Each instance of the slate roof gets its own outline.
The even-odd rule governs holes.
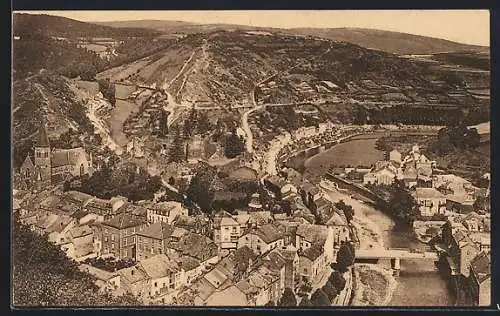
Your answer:
[[[48,232],[60,232],[70,224],[70,222],[74,219],[69,216],[63,215],[59,215],[61,216],[58,216],[57,220],[53,222],[50,226],[45,229]]]
[[[159,240],[164,240],[169,238],[174,231],[175,227],[172,226],[164,222],[157,222],[146,227],[142,230],[138,232],[137,233],[138,236],[143,236]]]
[[[303,256],[311,260],[312,261],[316,260],[319,256],[320,257],[323,252],[323,251],[314,246],[311,247],[306,249],[300,253],[300,256]]]
[[[80,157],[86,158],[86,151],[81,147],[76,148],[68,149],[58,149],[52,152],[51,157],[51,164],[52,168],[70,165],[75,165],[78,161]]]
[[[102,223],[105,225],[113,227],[119,229],[124,229],[132,227],[136,227],[142,225],[146,223],[146,221],[141,219],[138,219],[130,214],[126,213],[122,213],[115,216],[109,220]]]
[[[71,228],[68,232],[71,237],[74,238],[82,237],[88,235],[93,234],[93,229],[88,225],[81,225],[83,226],[78,226]]]
[[[121,278],[123,278],[127,280],[131,283],[135,283],[146,280],[148,276],[144,270],[138,265],[134,265],[136,266],[133,266],[118,270],[118,272]]]
[[[479,283],[481,283],[487,279],[491,277],[491,260],[490,256],[486,253],[485,252],[481,252],[472,260],[471,264],[471,268],[475,275]]]
[[[169,258],[164,254],[159,254],[144,260],[141,260],[139,264],[144,270],[147,275],[153,279],[161,278],[162,277],[169,276],[170,274],[179,272],[180,268],[177,263]]]
[[[441,199],[446,197],[442,194],[442,193],[437,190],[433,188],[416,188],[415,197],[421,199]]]
[[[50,147],[50,144],[46,129],[45,124],[42,124],[39,129],[35,143],[37,147]]]
[[[199,260],[189,256],[181,256],[181,257],[177,259],[177,261],[180,267],[185,271],[190,271],[200,266],[200,264]]]
[[[217,255],[218,249],[217,245],[210,239],[205,236],[189,232],[183,235],[178,242],[169,242],[166,247],[173,249],[177,251],[181,254],[190,256],[202,261],[202,262],[214,257]]]
[[[304,238],[304,240],[309,242],[313,244],[315,243],[323,245],[327,238],[328,233],[327,228],[326,226],[309,224],[302,224],[298,226],[296,234]]]
[[[276,225],[270,224],[266,224],[254,229],[256,228],[252,228],[246,232],[248,233],[246,234],[255,234],[267,244],[283,238],[283,233]]]
[[[216,267],[211,271],[204,276],[205,279],[210,282],[210,284],[216,288],[219,288],[228,278],[227,276]]]
[[[226,216],[224,217],[222,217],[220,224],[222,226],[237,226],[239,225],[237,221],[235,221],[232,217]]]

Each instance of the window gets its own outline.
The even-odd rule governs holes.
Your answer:
[[[115,236],[113,233],[111,236],[111,240],[114,241],[115,241]]]
[[[308,272],[307,268],[304,268],[304,273],[307,274]]]
[[[114,249],[114,243],[111,243],[111,249]]]
[[[156,283],[155,281],[154,286],[157,287],[157,282]]]
[[[248,235],[246,238],[245,236],[245,240],[248,241],[249,241]]]

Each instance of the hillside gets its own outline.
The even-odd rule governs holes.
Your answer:
[[[82,307],[89,306],[131,306],[140,304],[136,298],[128,294],[116,297],[100,292],[98,287],[94,282],[96,278],[80,270],[77,263],[67,258],[65,253],[57,246],[51,243],[42,236],[37,235],[27,227],[15,221],[13,226],[12,251],[12,304],[17,307],[35,307],[78,306]]]
[[[108,68],[146,56],[169,45],[172,40],[164,39],[154,39],[160,32],[144,29],[122,28],[116,28],[77,21],[71,19],[47,15],[35,15],[14,13],[13,18],[13,34],[16,38],[13,42],[13,67],[15,80],[29,76],[36,73],[41,69],[46,69],[70,77],[80,76],[87,79],[92,79],[96,73]]]
[[[42,34],[47,36],[66,37],[72,38],[81,37],[105,37],[116,38],[139,37],[160,35],[158,31],[138,28],[117,28],[90,23],[83,22],[67,18],[43,14],[39,15],[31,14],[13,13],[13,28],[15,36]]]
[[[152,29],[167,33],[189,34],[215,31],[242,30],[254,30],[267,31],[279,34],[300,35],[318,37],[332,40],[349,42],[367,48],[375,49],[397,54],[429,54],[456,51],[476,51],[485,52],[490,51],[488,47],[469,45],[436,38],[382,30],[355,28],[301,28],[285,29],[258,27],[239,25],[215,24],[207,24],[207,25],[176,21],[143,20],[133,21],[99,22],[97,24],[116,27],[124,27],[145,28]]]
[[[203,34],[194,34],[187,36],[156,55],[154,59],[148,57],[141,61],[142,65],[133,64],[99,74],[98,78],[109,78],[116,81],[127,80],[138,83],[155,84],[167,89],[176,102],[183,104],[201,104],[226,107],[251,104],[256,95],[258,103],[289,103],[345,101],[372,102],[413,102],[443,104],[473,104],[476,100],[462,91],[466,85],[460,73],[441,69],[433,65],[379,51],[367,49],[350,43],[286,35],[263,35],[242,31],[226,32],[222,31]],[[490,78],[486,72],[483,77]],[[258,85],[255,95],[253,90]]]

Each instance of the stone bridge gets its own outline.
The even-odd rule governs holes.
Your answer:
[[[413,251],[407,248],[378,248],[374,249],[356,249],[356,260],[363,259],[391,259],[391,264],[393,269],[398,270],[400,269],[400,260],[415,260],[417,259],[437,261],[439,257],[438,256],[437,252],[433,252],[429,251],[421,252]]]

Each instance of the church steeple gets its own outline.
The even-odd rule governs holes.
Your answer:
[[[36,141],[35,148],[35,168],[39,171],[41,180],[49,182],[51,181],[51,151],[49,139],[47,133],[44,122],[42,122],[39,131]]]
[[[50,147],[50,144],[46,129],[45,124],[43,121],[38,131],[38,135],[37,137],[35,146],[38,147],[47,148],[45,147]]]

